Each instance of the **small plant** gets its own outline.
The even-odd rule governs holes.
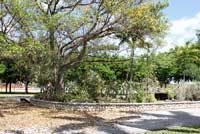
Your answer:
[[[176,96],[176,93],[172,90],[168,89],[170,88],[165,88],[164,91],[168,96],[168,99],[174,100]]]
[[[94,102],[89,98],[90,96],[87,91],[81,90],[77,91],[79,92],[73,92],[67,93],[65,97],[65,101],[70,102]]]
[[[33,96],[38,99],[42,99],[43,98],[43,94],[42,93],[38,93]]]
[[[135,98],[136,102],[141,103],[145,101],[145,93],[144,89],[140,89],[138,90],[137,90],[135,94]]]
[[[85,102],[91,100],[89,99],[89,95],[87,91],[88,90],[86,90],[80,86],[77,82],[72,82],[70,81],[66,83],[66,91],[65,100],[63,101],[74,102]]]
[[[105,82],[104,81],[99,74],[93,71],[94,70],[88,70],[90,71],[86,72],[84,78],[81,83],[82,83],[82,89],[84,89],[89,94],[89,98],[92,100],[96,101],[97,102],[99,101],[99,97],[101,97],[105,86],[104,85]]]
[[[132,94],[131,98],[131,102],[143,103],[144,102],[153,102],[157,101],[155,97],[154,98],[154,94],[145,92],[145,90],[143,89],[139,89],[133,94]]]
[[[146,93],[145,96],[145,102],[156,102],[157,101],[154,95],[155,94],[150,93]]]

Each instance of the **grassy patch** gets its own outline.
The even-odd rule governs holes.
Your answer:
[[[28,94],[18,93],[14,94],[16,93],[8,94],[1,94],[0,92],[0,98],[12,97],[23,96],[27,97],[28,95],[28,97],[31,96],[31,97],[35,95],[36,94]]]
[[[30,92],[28,93],[22,92],[12,92],[10,93],[0,92],[0,95],[5,95],[14,94],[18,94],[29,95],[36,94],[38,93],[34,93]]]
[[[172,128],[165,130],[155,131],[145,133],[147,134],[199,134],[200,132],[200,126],[193,126],[189,127],[178,127]]]

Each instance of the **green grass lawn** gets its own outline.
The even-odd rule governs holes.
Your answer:
[[[194,126],[190,127],[179,127],[173,128],[166,130],[155,131],[151,132],[147,132],[146,134],[200,134],[200,126]]]
[[[35,95],[36,94],[31,93],[27,94],[21,93],[14,93],[10,94],[0,93],[0,98],[13,97],[22,96],[27,97],[31,96],[31,97]]]

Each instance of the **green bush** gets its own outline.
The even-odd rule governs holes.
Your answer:
[[[86,90],[80,85],[76,82],[68,81],[65,86],[66,86],[66,90],[65,101],[72,102],[86,102],[91,101],[89,97],[90,97],[90,96],[87,90]]]
[[[52,97],[51,101],[59,101],[64,102],[65,100],[65,94],[63,95],[64,94],[55,93],[51,95],[53,96]],[[34,96],[35,98],[40,99],[45,99],[47,94],[45,93],[47,92],[42,92],[44,93],[39,93]]]
[[[131,102],[143,103],[144,102],[153,102],[157,101],[155,97],[154,98],[154,94],[145,92],[145,90],[143,89],[139,89],[133,94],[132,94],[131,98]]]
[[[105,88],[105,93],[104,93],[107,97],[116,98],[118,98],[116,97],[120,94],[124,94],[123,93],[122,89],[123,91],[122,86],[124,84],[120,81],[110,81],[106,83]]]
[[[138,90],[137,90],[135,94],[133,95],[134,97],[132,98],[136,100],[136,102],[141,103],[145,101],[145,93],[144,89],[140,89]]]
[[[55,93],[54,92],[52,99],[53,97],[54,101],[57,101],[64,102],[66,98],[66,95],[65,94]]]
[[[168,99],[170,99],[174,100],[176,96],[176,92],[168,88],[165,88],[164,91],[168,96]]]
[[[105,88],[105,83],[103,79],[101,78],[99,74],[91,70],[90,69],[87,73],[86,71],[84,78],[81,83],[82,83],[81,88],[89,94],[89,97],[90,99],[95,101],[98,102],[100,96],[101,98],[103,91]]]
[[[42,93],[38,93],[33,96],[38,99],[42,99],[43,98],[43,94]]]
[[[90,98],[90,96],[87,91],[82,90],[78,90],[80,91],[75,93],[76,92],[73,92],[67,93],[65,97],[65,101],[70,102],[93,102]]]
[[[183,101],[184,100],[200,100],[200,82],[181,82],[175,86],[173,90],[176,91],[176,99],[179,100]]]
[[[145,96],[145,102],[156,102],[157,101],[154,95],[155,94],[150,93],[146,93]]]

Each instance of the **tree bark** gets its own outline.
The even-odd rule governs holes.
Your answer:
[[[130,74],[130,75],[129,79],[127,76],[127,80],[130,82],[134,81],[133,80],[133,72],[134,58],[134,53],[135,55],[134,50],[135,52],[134,48],[132,48],[131,53],[131,61],[129,70]],[[128,84],[128,88],[126,88],[126,99],[128,100],[129,99],[130,87],[130,83],[126,83]]]
[[[146,62],[147,62],[148,73],[147,71],[147,76],[146,89],[147,93],[149,90],[149,86],[150,72],[150,58],[149,60],[150,56],[149,53],[150,55],[150,48],[148,45],[147,50],[147,58],[146,56],[147,60]]]
[[[9,93],[11,93],[11,89],[12,83],[10,81],[9,86]]]
[[[163,84],[165,85],[165,88],[167,88],[167,83]]]
[[[64,80],[63,76],[64,78],[63,73],[65,73],[61,70],[63,69],[58,68],[57,72],[55,74],[55,79],[56,77],[55,81],[55,85],[54,85],[56,93],[60,93],[58,94],[63,95],[65,93],[64,84]]]
[[[28,94],[28,89],[29,81],[26,81],[25,84],[25,93]]]
[[[6,82],[6,94],[8,91],[8,82]]]

